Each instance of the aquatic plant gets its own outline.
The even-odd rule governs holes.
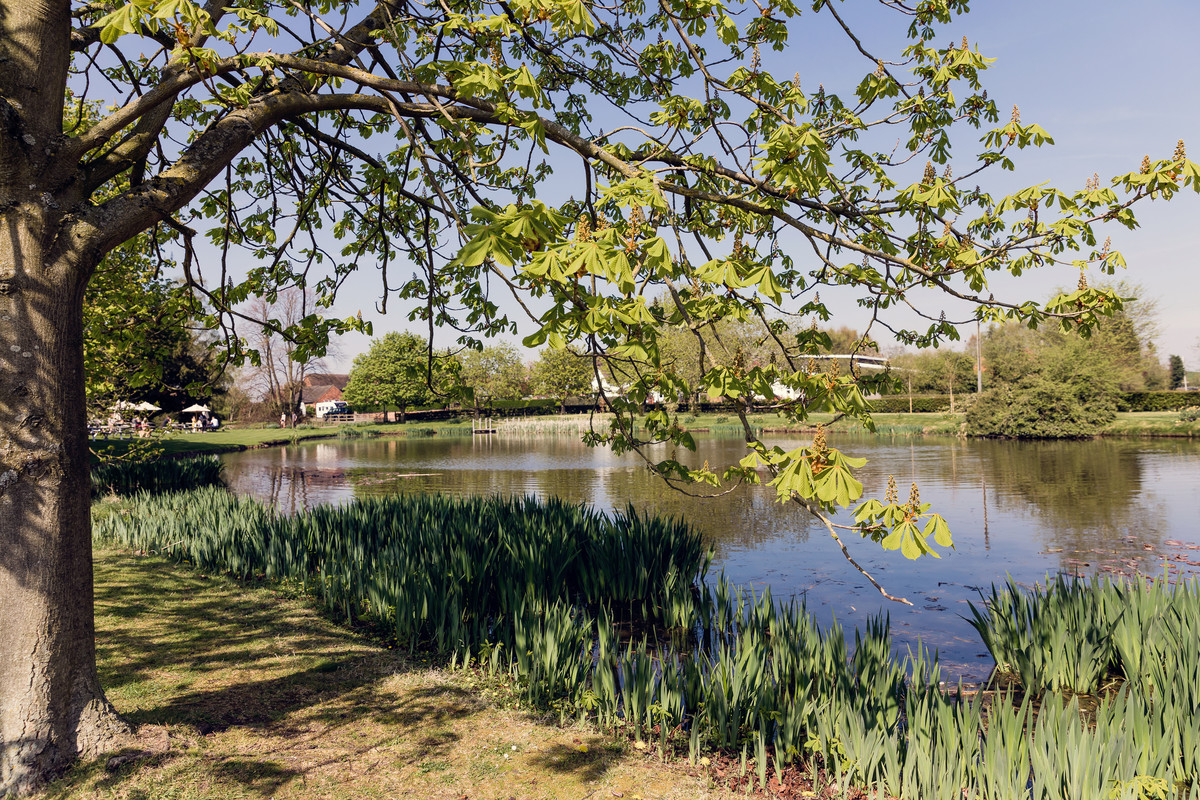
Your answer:
[[[158,459],[147,461],[121,461],[97,465],[91,471],[92,492],[94,496],[113,494],[121,496],[132,496],[142,492],[155,494],[188,490],[208,486],[222,486],[222,462],[215,456],[199,456],[190,458],[172,459]]]
[[[762,785],[799,767],[822,774],[844,794],[854,785],[897,798],[1131,798],[1200,797],[1200,592],[1195,581],[1152,580],[1130,585],[1057,579],[1028,594],[1013,584],[992,591],[986,609],[973,609],[973,623],[993,653],[1019,675],[1025,693],[945,692],[936,656],[921,647],[899,661],[893,655],[886,616],[854,632],[853,651],[836,623],[823,631],[799,601],[782,602],[732,586],[721,576],[710,586],[704,579],[712,556],[695,532],[679,520],[644,517],[631,508],[612,516],[553,500],[416,496],[373,498],[286,516],[255,501],[211,489],[139,499],[133,512],[98,522],[96,537],[175,559],[206,571],[284,581],[308,590],[335,613],[387,628],[402,646],[429,648],[460,664],[512,675],[530,705],[627,729],[635,738],[696,757],[707,748],[741,755],[743,776]],[[1105,679],[1120,688],[1095,697],[1085,715],[1073,693],[1094,690]]]

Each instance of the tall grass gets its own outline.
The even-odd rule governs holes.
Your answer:
[[[996,799],[1200,797],[1200,596],[1195,581],[1171,584],[1164,579],[1132,585],[1059,581],[1031,594],[994,589],[987,610],[975,611],[975,624],[998,659],[1014,666],[1027,692],[974,698],[943,692],[937,658],[921,648],[900,661],[892,656],[886,616],[855,632],[852,652],[837,624],[823,631],[801,604],[746,592],[720,577],[711,585],[704,580],[712,556],[683,522],[644,517],[632,509],[610,516],[556,501],[385,496],[289,516],[221,491],[140,498],[134,512],[97,523],[97,537],[156,552],[204,570],[290,582],[309,589],[335,613],[385,626],[403,646],[432,648],[458,663],[512,675],[532,705],[625,728],[636,738],[694,757],[707,748],[740,754],[748,780],[761,785],[806,770],[843,793],[859,785],[892,798]],[[1085,715],[1072,694],[1106,682],[1120,687],[1099,696]]]
[[[203,487],[222,485],[222,462],[215,456],[199,456],[191,458],[120,462],[101,464],[93,468],[91,474],[92,491],[94,496],[109,494],[124,496],[133,496],[139,493],[157,494],[182,491]]]
[[[497,419],[495,425],[498,433],[507,436],[571,435],[578,436],[591,430],[604,431],[609,429],[614,418],[611,414],[575,414],[571,415],[546,417],[524,417]]]
[[[342,439],[358,439],[375,438],[379,436],[380,432],[371,424],[369,425],[341,425],[338,429],[337,438]]]

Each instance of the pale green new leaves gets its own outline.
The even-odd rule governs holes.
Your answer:
[[[97,20],[95,26],[101,28],[100,39],[107,44],[112,44],[125,34],[141,33],[144,29],[155,33],[170,24],[181,24],[192,30],[211,35],[215,33],[208,13],[191,0],[130,0],[121,4],[113,11]]]
[[[953,542],[948,524],[941,515],[928,512],[932,504],[924,503],[918,505],[891,503],[886,505],[875,499],[870,499],[858,507],[854,513],[855,522],[859,524],[863,535],[878,540],[884,549],[899,550],[906,558],[915,559],[927,554],[940,559],[939,554],[930,547],[927,541],[931,535],[941,547],[953,547]]]

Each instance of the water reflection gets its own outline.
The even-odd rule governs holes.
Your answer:
[[[769,586],[776,598],[801,595],[816,615],[854,627],[882,609],[890,613],[897,649],[902,650],[919,640],[939,649],[949,670],[980,678],[989,662],[972,629],[961,618],[978,589],[1011,576],[1029,584],[1054,571],[1159,571],[1164,557],[1189,560],[1199,542],[1190,518],[1200,480],[1200,443],[1120,441],[1032,443],[928,439],[859,438],[834,444],[871,459],[860,475],[867,492],[882,496],[890,474],[904,487],[916,479],[923,499],[932,503],[950,521],[957,547],[940,558],[910,562],[867,543],[850,542],[857,558],[894,593],[910,597],[913,609],[888,603],[844,561],[824,530],[793,506],[777,504],[769,488],[745,487],[719,499],[694,499],[667,489],[635,457],[587,447],[572,438],[437,437],[321,443],[239,453],[224,458],[234,491],[253,494],[288,511],[371,494],[434,491],[460,495],[496,493],[555,496],[609,510],[631,503],[642,511],[685,516],[717,549],[716,569],[759,592]],[[726,463],[744,454],[744,444],[737,439],[701,439],[699,452],[680,459],[692,463]],[[791,437],[774,442],[791,449],[805,441]]]

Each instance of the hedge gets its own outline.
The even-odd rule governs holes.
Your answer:
[[[1128,412],[1173,411],[1200,404],[1200,395],[1191,392],[1177,391],[1154,391],[1152,392],[1129,392],[1118,396],[1117,401],[1118,411]]]
[[[915,413],[933,413],[948,412],[950,408],[950,397],[946,395],[924,395],[911,397],[911,410],[909,395],[874,398],[869,401],[875,413],[907,413],[911,411]],[[961,395],[956,398],[955,409],[961,411],[963,401],[971,395]]]

